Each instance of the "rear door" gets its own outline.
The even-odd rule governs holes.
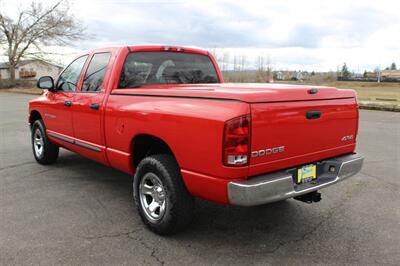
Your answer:
[[[104,89],[108,80],[105,80],[110,65],[110,61],[112,54],[110,51],[105,51],[93,54],[83,77],[82,85],[79,91],[74,98],[72,118],[74,131],[75,140],[77,145],[82,147],[89,156],[102,160],[103,156],[99,154],[103,151],[105,145],[103,125],[104,100],[106,93]]]
[[[45,122],[47,129],[53,137],[66,137],[70,140],[74,134],[72,124],[72,114],[71,109],[77,89],[80,76],[88,56],[84,55],[74,60],[61,74],[56,83],[56,92],[49,92],[48,96],[50,103],[47,107],[46,113],[44,115]]]

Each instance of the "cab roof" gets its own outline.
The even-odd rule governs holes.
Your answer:
[[[185,52],[194,53],[206,55],[210,55],[208,51],[197,48],[187,47],[178,46],[162,45],[139,45],[135,46],[128,46],[128,49],[131,51],[166,51]]]
[[[149,52],[162,51],[183,52],[194,53],[196,54],[209,55],[209,52],[205,50],[198,48],[180,46],[168,45],[134,45],[130,46],[119,46],[103,47],[91,49],[90,50],[85,52],[85,54],[90,53],[107,50],[113,50],[127,48],[129,51],[134,52],[132,51],[139,52]]]

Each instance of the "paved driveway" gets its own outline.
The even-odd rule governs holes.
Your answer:
[[[190,229],[179,235],[168,237],[157,236],[144,228],[131,200],[131,177],[125,174],[90,161],[67,151],[62,151],[58,163],[51,166],[43,166],[36,164],[31,153],[29,131],[27,124],[27,102],[32,96],[0,92],[0,265],[26,264],[57,265],[67,264],[94,265],[124,265],[229,264],[304,264],[353,264],[400,265],[400,113],[373,111],[361,111],[359,150],[366,158],[365,165],[361,173],[345,182],[323,190],[323,200],[319,203],[310,205],[293,200],[252,208],[231,207],[216,205],[198,200],[195,220]]]

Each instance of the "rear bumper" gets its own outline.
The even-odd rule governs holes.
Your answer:
[[[230,204],[244,206],[250,206],[259,205],[281,200],[298,196],[329,186],[348,178],[354,175],[360,171],[363,163],[364,158],[358,154],[352,154],[338,157],[322,161],[317,163],[318,171],[318,178],[315,182],[298,185],[293,182],[293,169],[286,170],[258,176],[252,178],[244,181],[232,182],[228,182],[228,197]],[[335,167],[335,171],[330,171],[331,166]]]

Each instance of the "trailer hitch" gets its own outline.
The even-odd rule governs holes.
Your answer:
[[[309,203],[317,202],[321,201],[321,193],[318,192],[318,191],[314,191],[300,196],[294,197],[294,199],[304,202]]]

